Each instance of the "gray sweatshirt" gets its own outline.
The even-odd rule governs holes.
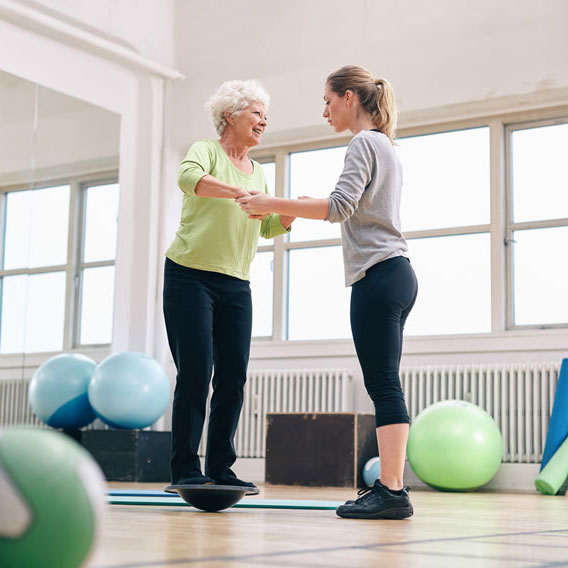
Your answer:
[[[364,130],[356,134],[350,142],[346,150],[344,167],[334,190],[329,197],[329,211],[327,220],[331,222],[341,222],[342,242],[346,287],[364,278],[367,269],[382,261],[398,256],[408,256],[408,249],[406,241],[400,229],[400,206],[402,183],[402,168],[399,160],[388,137],[377,131]]]

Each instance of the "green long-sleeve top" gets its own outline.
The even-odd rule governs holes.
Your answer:
[[[289,231],[282,226],[279,215],[272,214],[261,220],[249,219],[247,215],[233,199],[200,197],[195,194],[195,189],[201,178],[208,174],[228,184],[251,190],[268,192],[267,186],[262,167],[253,160],[253,172],[247,175],[233,164],[217,140],[200,140],[191,146],[178,171],[178,185],[184,191],[180,224],[173,241],[166,253],[167,257],[178,264],[191,268],[222,273],[248,281],[250,265],[256,253],[259,234],[267,240]]]

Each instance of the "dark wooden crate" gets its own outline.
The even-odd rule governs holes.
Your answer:
[[[90,452],[103,471],[107,481],[170,482],[170,446],[171,432],[135,430],[86,430],[81,433],[81,443],[86,450]]]
[[[364,487],[361,474],[363,466],[370,458],[378,455],[374,416],[369,414],[347,413],[267,413],[267,424],[265,478],[267,483],[289,485],[352,487]]]

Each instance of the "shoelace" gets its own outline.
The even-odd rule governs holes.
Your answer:
[[[359,503],[360,503],[368,493],[372,491],[373,487],[368,487],[360,489],[359,489],[357,493],[360,497],[354,502]]]
[[[367,487],[365,488],[359,489],[357,493],[360,497],[354,501],[357,503],[359,503],[363,500],[364,500],[366,495],[373,490],[373,487]],[[410,491],[410,487],[404,485],[403,490],[404,491],[408,492]]]

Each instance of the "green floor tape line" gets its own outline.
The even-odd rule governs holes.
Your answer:
[[[245,499],[232,507],[237,508],[283,509],[335,510],[343,502],[329,501],[299,500],[255,499]],[[135,505],[172,506],[189,506],[184,500],[179,497],[155,497],[149,496],[145,497],[141,496],[121,496],[109,495],[106,501],[110,504]]]
[[[111,489],[108,491],[108,495],[113,496],[125,496],[148,497],[178,497],[177,493],[171,493],[163,491],[155,490],[126,489]]]

